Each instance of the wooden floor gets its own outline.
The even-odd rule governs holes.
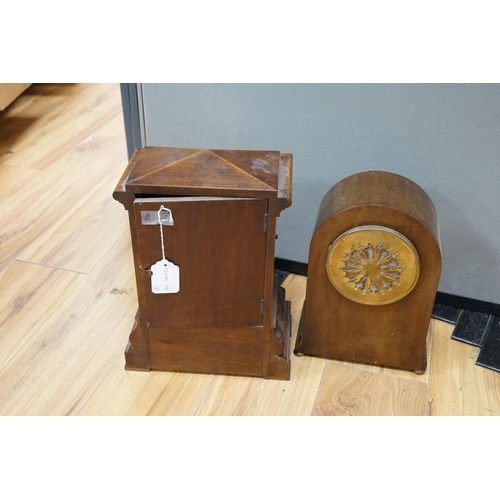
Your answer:
[[[214,375],[124,371],[124,352],[137,306],[127,216],[122,206],[110,196],[128,161],[120,96],[119,84],[34,84],[0,115],[0,415],[500,415],[500,374],[474,365],[479,349],[450,339],[452,326],[433,320],[429,330],[429,369],[422,375],[307,357],[293,357],[289,382]],[[306,277],[291,274],[284,283],[288,300],[292,301],[293,333],[295,337],[305,292]]]

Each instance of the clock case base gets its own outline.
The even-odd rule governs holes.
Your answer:
[[[293,354],[299,357],[306,355],[313,357],[326,358],[338,361],[362,364],[402,370],[411,371],[419,375],[424,374],[427,368],[427,354],[425,346],[421,353],[420,362],[416,357],[412,364],[402,363],[399,359],[394,361],[386,356],[378,357],[381,361],[375,361],[373,353],[367,352],[364,355],[358,352],[354,357],[346,353],[342,353],[340,349],[332,348],[317,349],[313,348],[308,348],[304,346],[302,340],[304,329],[304,313],[306,304],[304,302],[304,307],[302,311],[297,335],[296,344]],[[306,348],[310,352],[303,352]],[[339,336],[342,337],[342,332],[339,332]]]
[[[141,326],[140,312],[138,309],[125,351],[125,369],[133,371],[174,371],[194,373],[212,373],[228,375],[254,376],[272,379],[290,380],[291,303],[285,299],[285,291],[279,284],[279,277],[276,273],[274,286],[273,317],[271,328],[258,327],[181,329],[148,329]],[[263,375],[262,364],[262,346],[266,338],[270,339],[269,345],[270,353],[267,373]],[[149,345],[145,345],[145,339],[149,339]]]

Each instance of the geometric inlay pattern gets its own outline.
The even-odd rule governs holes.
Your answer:
[[[370,241],[366,247],[358,242],[358,250],[352,248],[350,254],[344,254],[346,260],[342,261],[343,267],[339,269],[344,273],[344,277],[347,278],[347,286],[353,285],[355,290],[361,290],[364,296],[367,292],[385,294],[386,292],[392,290],[394,286],[400,286],[398,282],[401,278],[401,274],[405,269],[398,266],[402,260],[397,260],[398,252],[391,253],[389,247],[384,248],[380,242],[374,247]]]

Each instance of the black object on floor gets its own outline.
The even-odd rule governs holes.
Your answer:
[[[475,311],[467,309],[460,309],[453,306],[449,306],[436,303],[432,314],[433,318],[455,324],[451,339],[479,347],[480,351],[476,361],[476,365],[499,372],[500,372],[500,316],[495,315],[484,312]]]
[[[486,313],[462,309],[451,338],[463,342],[479,347],[483,346],[483,342],[491,320],[492,316]]]
[[[492,316],[488,330],[485,336],[483,344],[476,362],[477,365],[499,372],[500,372],[500,316]]]
[[[435,303],[433,308],[432,317],[436,319],[444,321],[452,324],[456,324],[461,310],[460,308],[453,306]]]
[[[484,312],[475,311],[467,309],[461,309],[451,306],[436,303],[432,315],[433,318],[455,324],[451,339],[479,347],[480,351],[476,361],[476,365],[499,372],[500,372],[500,316],[495,315]]]

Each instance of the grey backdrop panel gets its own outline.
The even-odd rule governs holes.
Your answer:
[[[292,153],[294,158],[293,203],[278,220],[277,257],[302,263],[307,263],[309,244],[321,199],[330,187],[346,176],[364,170],[386,170],[409,177],[429,193],[436,206],[440,223],[444,265],[439,292],[500,304],[500,212],[499,191],[500,135],[500,85],[496,84],[145,84],[139,86],[142,102],[146,144],[194,148],[269,149]]]

